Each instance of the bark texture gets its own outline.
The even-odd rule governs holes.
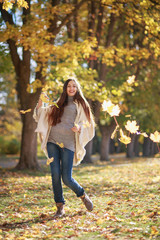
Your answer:
[[[110,146],[110,140],[112,132],[113,132],[116,125],[114,121],[112,121],[110,125],[106,126],[102,126],[99,122],[99,127],[101,132],[102,138],[100,152],[100,160],[103,161],[107,161],[109,160]]]

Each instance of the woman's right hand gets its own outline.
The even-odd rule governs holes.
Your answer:
[[[44,93],[42,92],[39,99],[37,106],[37,110],[38,109],[42,106],[43,100],[44,99],[45,99],[44,103],[45,102],[49,101],[49,97]]]

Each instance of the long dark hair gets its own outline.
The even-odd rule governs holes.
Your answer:
[[[91,112],[90,107],[87,101],[83,95],[80,85],[77,80],[73,79],[69,79],[64,83],[63,90],[63,91],[57,103],[58,107],[58,109],[55,105],[51,106],[51,110],[48,116],[48,121],[50,125],[55,126],[56,124],[61,122],[61,118],[63,114],[64,110],[64,108],[68,103],[67,87],[70,81],[74,81],[75,82],[77,87],[77,91],[73,98],[73,101],[75,101],[79,104],[81,104],[83,108],[87,118],[90,123],[91,119]]]

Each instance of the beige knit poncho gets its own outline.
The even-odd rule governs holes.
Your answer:
[[[91,113],[91,121],[89,124],[85,113],[83,109],[82,105],[75,102],[77,109],[77,115],[74,124],[78,124],[81,128],[80,134],[79,132],[75,132],[75,137],[76,143],[75,148],[75,152],[74,156],[73,165],[78,165],[82,161],[84,157],[86,152],[85,147],[88,142],[94,137],[95,133],[95,124]],[[50,107],[40,107],[37,111],[36,107],[34,111],[33,117],[37,123],[37,127],[35,131],[35,132],[39,133],[40,138],[41,142],[41,147],[42,149],[45,153],[48,158],[48,156],[46,148],[46,146],[51,127],[48,123],[48,119],[47,115],[49,110],[50,110]]]

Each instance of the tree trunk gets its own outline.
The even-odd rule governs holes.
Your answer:
[[[155,149],[157,148],[155,148],[156,144],[155,142],[151,141],[150,148],[150,156],[154,156],[156,153]]]
[[[102,126],[99,122],[99,126],[102,136],[101,146],[100,151],[100,160],[103,161],[107,161],[109,160],[109,156],[110,142],[111,135],[114,130],[114,129],[116,125],[114,120],[113,120],[110,125],[106,126]]]
[[[93,140],[93,144],[92,149],[93,147],[92,151],[92,154],[100,153],[100,142],[99,138],[95,132],[95,136]]]
[[[140,147],[139,139],[139,135],[136,135],[135,138],[134,148],[134,152],[136,157],[139,157]]]
[[[131,144],[130,142],[127,146],[127,158],[131,158],[135,157],[134,147],[136,135],[135,134],[131,134]]]
[[[39,165],[37,159],[37,135],[35,132],[36,124],[32,116],[33,111],[29,113],[26,113],[23,117],[22,123],[23,121],[22,134],[21,148],[20,159],[18,164],[16,167],[16,169],[39,169]]]
[[[109,161],[109,152],[110,140],[110,136],[111,136],[109,132],[110,131],[103,131],[102,136],[101,146],[100,159],[102,161]]]
[[[159,152],[157,144],[155,142],[154,147],[154,154],[157,154]]]
[[[39,168],[36,155],[37,149],[37,138],[35,133],[35,129],[36,125],[34,120],[32,116],[34,108],[37,102],[41,92],[41,88],[37,89],[36,93],[27,93],[27,88],[30,83],[31,75],[31,54],[30,49],[25,49],[23,46],[22,58],[18,53],[18,47],[15,40],[10,37],[7,41],[9,47],[11,56],[13,64],[15,69],[17,81],[17,90],[19,105],[21,110],[25,110],[32,109],[32,111],[27,113],[22,116],[22,125],[23,123],[22,131],[21,148],[20,159],[18,164],[16,168],[20,169],[24,169],[26,168],[31,169],[35,169]],[[76,6],[73,11],[66,15],[62,21],[61,20],[61,25],[57,24],[59,17],[55,12],[54,17],[50,21],[50,25],[48,29],[48,32],[52,33],[51,40],[50,38],[50,43],[54,43],[55,37],[56,35],[67,22],[78,10],[85,2],[85,0],[82,0],[79,2],[75,0],[77,2]],[[4,10],[0,2],[0,10],[2,17],[5,22],[10,24],[13,26],[17,27],[13,20],[13,16],[11,12]],[[31,12],[30,4],[31,0],[26,0],[29,6],[27,9],[23,8],[23,12],[22,16],[23,26],[27,24],[28,19],[30,19],[30,10]],[[45,76],[42,76],[42,66],[40,72],[36,72],[36,78],[34,79],[39,79],[43,86],[44,82]],[[52,0],[51,3],[53,7],[60,4],[60,0]],[[44,62],[38,62],[37,60],[37,65],[43,66]]]
[[[143,149],[143,156],[146,157],[150,156],[150,148],[151,140],[148,138],[144,138]]]
[[[114,154],[115,152],[115,141],[112,139],[110,139],[110,143],[109,152],[110,154]]]
[[[86,146],[85,148],[86,150],[86,154],[83,160],[83,163],[92,163],[93,162],[91,157],[92,153],[93,141],[92,139]]]
[[[122,146],[121,148],[121,143],[118,139],[118,142],[116,144],[115,151],[116,153],[120,153],[121,151]]]

